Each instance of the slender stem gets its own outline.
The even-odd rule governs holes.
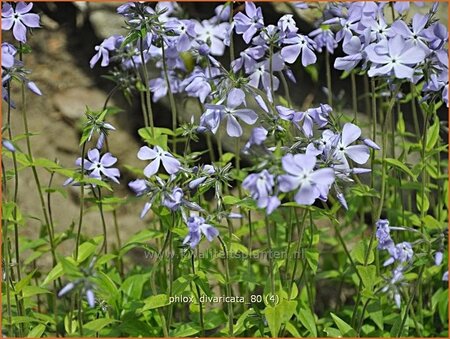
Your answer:
[[[280,77],[283,88],[285,93],[286,99],[288,103],[290,108],[292,108],[292,101],[290,95],[289,86],[286,80],[286,78],[283,72],[279,72]]]
[[[204,319],[203,312],[203,305],[200,298],[201,298],[201,292],[199,286],[196,284],[195,284],[197,296],[197,298],[199,305],[199,310],[200,324],[202,331],[202,337],[206,336],[205,335]],[[195,264],[195,256],[193,252],[191,255],[191,265],[193,274],[196,275]],[[198,246],[197,249],[198,250],[199,250]]]
[[[421,284],[422,277],[424,270],[425,265],[422,265],[419,272],[417,281],[414,285],[414,287],[407,304],[398,332],[396,336],[397,337],[401,337],[406,321],[410,308],[414,299],[417,289]]]
[[[272,99],[271,102],[274,103],[275,103],[274,89],[273,78],[274,77],[273,72],[273,43],[270,43],[269,50],[269,65],[270,83],[270,91]]]
[[[386,127],[386,123],[389,119],[391,115],[399,89],[397,89],[393,95],[391,99],[386,113],[383,118],[382,127],[383,131],[382,136],[382,171],[381,184],[380,201],[377,212],[375,220],[378,220],[381,216],[382,210],[383,208],[386,189],[386,182],[387,168],[385,159],[387,154],[387,135],[385,127]]]
[[[15,152],[12,152],[13,165],[14,175],[14,189],[13,202],[14,204],[12,214],[14,220],[17,221],[17,210],[18,188],[19,183],[18,172],[17,161]],[[18,240],[18,227],[17,222],[14,223],[15,245],[15,252],[17,267],[17,272],[19,279],[21,279],[20,264],[20,256]],[[10,99],[9,99],[7,109],[7,127],[9,140],[13,139],[11,123],[11,108]],[[8,99],[11,94],[10,82],[8,82],[7,87]]]
[[[351,79],[352,97],[352,109],[354,112],[354,119],[355,125],[357,122],[357,114],[358,110],[357,103],[357,94],[356,81],[356,77],[354,72],[351,72]]]
[[[328,50],[325,50],[325,60],[326,76],[327,90],[327,94],[328,106],[329,104],[332,108],[332,100],[333,102],[332,93],[332,84],[330,60],[330,56]]]
[[[84,177],[84,167],[86,152],[86,143],[85,141],[82,145],[81,158],[81,173],[80,200],[80,206],[78,224],[76,240],[75,249],[75,260],[78,260],[78,254],[80,242],[81,233],[81,229],[83,221],[84,209],[84,196],[85,192]]]
[[[295,212],[296,223],[298,227],[298,237],[296,249],[296,257],[295,259],[300,255],[301,247],[302,242],[305,228],[305,222],[307,214],[308,214],[306,210],[303,213],[303,217],[301,223],[300,222],[298,216],[297,209],[295,209],[294,214]],[[296,272],[298,263],[299,260],[295,260],[294,261],[294,265],[289,286],[289,291],[288,298],[290,299],[292,294],[292,290],[295,279]]]
[[[140,44],[140,49],[139,47],[143,73],[143,77],[142,80],[144,87],[145,91],[146,107],[145,111],[146,113],[147,120],[150,126],[151,130],[151,135],[154,136],[154,124],[152,107],[150,94],[149,83],[149,77],[147,68],[144,56],[143,47],[143,37],[139,38]]]
[[[107,254],[107,231],[106,224],[104,216],[103,207],[102,195],[100,186],[98,186],[98,203],[97,203],[99,210],[101,218],[102,225],[104,237],[102,247],[100,251],[100,253],[103,248],[105,254]]]
[[[230,58],[230,64],[235,58],[234,41],[234,37],[233,30],[231,30],[230,35],[230,44],[229,48]],[[229,4],[230,8],[229,23],[230,27],[232,27],[234,11],[234,2],[232,1],[231,0]]]
[[[226,284],[226,294],[228,300],[231,296],[231,285],[229,267],[229,260],[227,247],[225,243],[219,235],[218,238],[222,246],[224,253],[225,272]],[[234,332],[233,328],[234,324],[233,306],[231,302],[230,301],[228,304],[227,302],[228,308],[228,321],[229,337],[233,337],[234,336]]]
[[[273,256],[271,243],[270,224],[268,217],[266,216],[265,220],[266,232],[267,240],[269,264],[269,272],[270,284],[271,296],[270,300],[272,300],[275,295],[275,284],[274,277]]]
[[[416,88],[414,84],[412,82],[410,85],[410,90],[412,95],[411,102],[411,108],[412,112],[414,129],[415,133],[417,136],[418,137],[420,136],[420,132],[419,125],[417,109],[416,104]]]
[[[162,49],[163,67],[164,75],[166,80],[166,84],[169,97],[170,107],[171,105],[172,121],[172,131],[175,133],[177,126],[177,107],[174,98],[173,93],[171,90],[171,86],[168,74],[167,65],[165,54],[165,50],[163,38],[161,44],[162,45]],[[177,144],[176,136],[173,136],[172,141],[172,151],[176,153],[176,142]]]

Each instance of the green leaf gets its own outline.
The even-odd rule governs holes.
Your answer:
[[[26,286],[27,286],[33,277],[34,273],[35,275],[36,270],[33,271],[21,280],[15,285],[15,292],[18,293]]]
[[[42,324],[38,324],[37,326],[33,327],[27,335],[27,338],[40,338],[44,332],[46,328],[46,326]]]
[[[421,192],[417,192],[416,195],[416,201],[417,209],[421,212],[425,213],[429,210],[430,204],[428,199],[427,194],[423,194],[423,196]],[[423,199],[421,198],[423,197]]]
[[[78,251],[78,258],[77,262],[80,263],[87,259],[89,257],[96,251],[98,244],[98,243],[91,241],[87,241],[80,245]]]
[[[372,303],[367,307],[367,313],[368,313],[371,320],[373,320],[380,330],[384,330],[384,326],[383,311],[381,305],[378,301],[376,301]]]
[[[110,318],[102,318],[100,319],[96,319],[87,323],[83,325],[83,329],[85,329],[98,332],[105,327],[113,323],[117,322],[118,321]]]
[[[273,306],[266,306],[264,311],[267,322],[272,335],[272,337],[277,337],[282,324],[283,324],[289,321],[294,313],[297,305],[297,301],[290,301],[283,298],[277,305]]]
[[[41,286],[44,286],[53,281],[57,279],[63,275],[63,267],[61,263],[58,263],[48,274],[45,278],[44,280],[41,284]]]
[[[141,311],[143,311],[142,312],[147,310],[154,309],[165,306],[170,304],[168,296],[165,294],[159,294],[157,295],[151,296],[145,299],[144,302],[145,303]]]
[[[317,67],[314,65],[310,65],[306,67],[305,66],[305,71],[309,74],[311,78],[314,83],[317,83],[319,78],[319,73]]]
[[[141,299],[142,292],[143,288],[143,286],[148,280],[148,278],[150,274],[136,274],[128,277],[122,284],[120,288],[124,293],[127,296],[132,300],[137,300]]]
[[[36,295],[41,294],[52,293],[47,289],[36,286],[24,286],[22,290],[22,294],[23,298],[25,298]]]
[[[336,315],[334,313],[330,312],[330,314],[339,330],[340,334],[345,337],[356,337],[357,334],[355,330],[347,323]]]
[[[440,126],[439,119],[436,118],[433,124],[428,128],[427,133],[426,148],[425,146],[426,151],[430,151],[433,149],[437,142],[439,138],[439,130]]]
[[[366,253],[368,249],[368,242],[364,241],[359,241],[352,250],[351,253],[352,258],[357,262],[361,264],[365,264]],[[374,247],[372,244],[372,249],[368,256],[367,264],[371,264],[374,260]]]
[[[314,316],[309,307],[303,307],[305,308],[301,308],[297,315],[298,318],[302,324],[309,332],[311,337],[317,337],[317,333],[316,322]]]
[[[191,323],[186,323],[175,327],[175,329],[171,331],[169,336],[172,337],[185,337],[192,336],[200,332],[201,328],[197,324]]]
[[[315,275],[318,267],[319,257],[319,252],[318,254],[317,250],[310,250],[308,249],[305,254],[306,254],[306,259],[309,266]]]
[[[409,175],[415,182],[416,180],[416,178],[412,171],[403,163],[396,159],[391,158],[387,158],[386,157],[385,162],[393,167],[394,167]]]
[[[362,279],[363,284],[367,289],[372,290],[374,285],[375,284],[377,279],[376,276],[376,267],[373,265],[365,266],[361,265],[357,265],[356,267]]]

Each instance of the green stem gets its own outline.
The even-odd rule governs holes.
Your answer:
[[[424,271],[424,265],[422,265],[419,272],[417,281],[414,285],[414,287],[407,304],[407,306],[404,312],[404,314],[397,334],[396,337],[401,337],[406,321],[409,311],[415,296],[418,286],[421,285],[422,276]]]
[[[306,210],[304,211],[303,216],[301,223],[300,224],[297,211],[295,208],[295,215],[296,221],[298,228],[298,237],[296,251],[296,257],[294,261],[294,265],[289,285],[289,293],[288,295],[290,300],[292,293],[292,289],[295,281],[295,277],[298,264],[298,256],[300,255],[301,247],[302,242],[305,228],[305,222],[307,214],[308,214]]]
[[[396,99],[399,89],[397,89],[393,95],[391,99],[386,113],[383,118],[382,127],[383,132],[382,135],[382,171],[381,184],[380,201],[377,212],[375,220],[380,219],[382,212],[385,197],[386,189],[386,182],[387,168],[385,159],[387,154],[387,143],[386,122],[389,121]]]
[[[325,60],[326,76],[327,90],[328,90],[327,94],[328,106],[329,104],[332,108],[332,100],[333,102],[332,93],[332,84],[330,60],[330,56],[328,50],[325,50]]]
[[[77,232],[75,248],[75,260],[77,261],[78,260],[78,256],[81,234],[81,229],[83,221],[84,209],[84,195],[85,191],[84,178],[84,167],[86,152],[86,142],[83,142],[82,146],[81,157],[81,177],[80,182],[81,180],[80,191],[80,205],[79,216]]]
[[[107,254],[107,231],[106,224],[104,216],[103,207],[102,195],[100,186],[98,186],[98,203],[97,203],[99,210],[101,218],[103,233],[104,237],[102,246],[100,250],[100,253],[103,249],[104,251],[104,253]]]
[[[139,38],[140,44],[140,54],[143,73],[143,77],[142,80],[145,91],[145,95],[146,105],[145,107],[146,117],[151,129],[151,135],[154,136],[154,124],[152,107],[150,94],[149,83],[149,77],[147,67],[145,61],[143,49],[143,37]]]
[[[172,91],[171,90],[171,86],[168,74],[167,65],[165,55],[165,50],[163,38],[161,43],[162,47],[163,69],[167,87],[171,109],[172,117],[172,131],[175,133],[177,126],[177,108]],[[172,150],[175,154],[176,152],[176,142],[177,144],[176,136],[173,136],[172,141]]]
[[[271,243],[270,224],[268,217],[266,215],[265,220],[266,232],[267,240],[269,264],[269,272],[270,284],[271,298],[268,299],[271,300],[274,298],[275,294],[275,288],[274,273],[272,249]]]
[[[231,285],[229,267],[229,263],[228,252],[227,247],[223,240],[219,235],[218,238],[222,246],[224,253],[225,272],[226,284],[226,295],[228,300],[231,296]],[[233,337],[234,336],[234,332],[233,328],[234,324],[233,306],[231,302],[230,301],[228,304],[227,302],[228,308],[228,323],[229,337]]]
[[[205,337],[204,317],[203,312],[203,305],[200,298],[201,298],[201,292],[199,287],[195,282],[194,284],[196,288],[197,298],[199,305],[199,314],[201,330],[201,337]],[[192,271],[194,276],[196,275],[195,264],[195,258],[194,253],[192,253],[191,258],[191,263]],[[198,246],[196,250],[199,250]]]
[[[354,123],[357,124],[357,113],[358,109],[357,104],[357,95],[356,80],[355,73],[353,72],[351,72],[351,79],[352,97],[352,108],[354,112]]]

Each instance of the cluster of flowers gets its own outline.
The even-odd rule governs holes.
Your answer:
[[[27,40],[27,29],[40,27],[40,19],[38,14],[30,13],[34,3],[19,2],[15,4],[6,3],[2,5],[2,30],[7,31],[12,31],[14,39],[19,43],[18,49],[13,45],[4,41],[1,46],[2,56],[1,55],[2,77],[2,98],[10,104],[11,108],[15,108],[15,103],[9,98],[10,84],[13,79],[25,84],[32,92],[38,95],[43,95],[36,84],[28,79],[28,74],[31,72],[24,68],[24,64],[22,60],[22,49]]]
[[[439,3],[434,3],[429,13],[425,14],[414,14],[411,23],[406,22],[403,13],[409,8],[409,3],[365,2],[345,2],[337,4],[328,4],[324,12],[325,19],[321,34],[324,43],[328,47],[337,46],[336,42],[342,42],[342,47],[346,56],[337,58],[334,65],[336,69],[350,71],[358,67],[367,72],[369,77],[384,77],[391,80],[398,79],[406,79],[414,83],[424,81],[423,92],[440,92],[443,101],[448,105],[448,51],[447,47],[448,37],[447,28],[436,20],[435,16]],[[384,12],[385,6],[393,5],[397,13],[395,20],[392,24],[387,24]],[[335,37],[328,25],[336,25],[340,28]],[[329,52],[334,52],[330,47]]]
[[[393,296],[396,304],[400,308],[401,300],[400,287],[405,284],[404,279],[404,274],[412,265],[414,253],[412,243],[404,241],[396,244],[392,239],[390,234],[391,230],[405,231],[408,230],[417,232],[416,230],[403,227],[390,226],[388,220],[384,219],[381,219],[376,222],[376,237],[378,241],[378,249],[387,251],[390,257],[383,263],[384,267],[396,264],[395,268],[392,271],[391,277],[388,280],[386,285],[382,289],[383,293],[389,291]],[[434,253],[434,264],[439,267],[443,261],[443,253],[441,248]],[[442,280],[448,281],[448,270],[442,275]],[[444,233],[440,238],[444,239]]]
[[[396,267],[392,270],[392,276],[382,290],[383,292],[390,291],[393,295],[395,302],[399,308],[401,304],[401,297],[399,287],[402,283],[404,273],[410,266],[414,253],[410,242],[403,242],[395,244],[390,235],[390,231],[392,227],[389,226],[389,221],[385,219],[379,219],[376,224],[376,237],[378,241],[378,250],[385,250],[389,253],[390,257],[384,262],[383,266],[388,266],[397,263]]]

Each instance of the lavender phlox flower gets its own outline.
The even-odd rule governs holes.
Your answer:
[[[207,180],[209,176],[210,176],[215,173],[215,167],[211,165],[207,164],[199,168],[198,167],[196,172],[201,176],[196,179],[192,180],[188,185],[189,189],[194,189],[196,188]]]
[[[380,146],[378,146],[375,142],[368,138],[365,138],[362,140],[364,144],[371,148],[376,150],[380,150],[381,149]]]
[[[295,201],[300,204],[307,205],[312,205],[317,198],[327,196],[330,186],[334,181],[335,176],[334,171],[330,168],[323,168],[316,170],[314,170],[317,160],[315,156],[303,154],[287,154],[282,159],[282,165],[283,169],[287,174],[280,175],[278,179],[279,183],[279,187],[282,192],[289,192],[298,189],[297,193],[295,195]]]
[[[248,150],[251,146],[256,145],[258,146],[262,144],[267,138],[268,132],[264,127],[260,126],[261,127],[256,127],[252,129],[251,135],[244,147],[244,151],[248,151]]]
[[[214,24],[206,20],[201,21],[203,22],[196,22],[195,29],[197,36],[196,40],[203,43],[207,43],[210,47],[210,54],[217,56],[221,56],[224,54],[225,48],[224,40],[226,39],[227,31],[228,26],[229,28],[229,23],[225,22],[216,24]]]
[[[223,105],[211,105],[205,106],[206,110],[200,118],[200,122],[198,130],[200,132],[204,132],[207,130],[211,131],[214,135],[216,133],[220,125],[223,115]]]
[[[298,28],[292,14],[284,14],[278,21],[277,25],[280,31],[285,34],[294,33],[298,32]]]
[[[275,108],[278,113],[279,117],[283,120],[290,121],[299,129],[301,129],[300,125],[299,127],[299,122],[301,122],[304,117],[304,113],[302,112],[295,111],[294,109],[289,108],[279,105],[278,104]]]
[[[178,3],[173,1],[161,1],[156,4],[155,8],[156,12],[160,13],[163,12],[163,13],[159,15],[159,19],[163,22],[166,22],[169,18],[169,16],[173,14],[177,11],[181,9]]]
[[[307,137],[312,137],[313,133],[313,122],[320,128],[325,127],[328,123],[329,112],[332,112],[332,108],[327,104],[320,104],[320,106],[316,108],[311,108],[306,111],[302,113],[302,117],[303,123],[302,128],[304,132]]]
[[[334,68],[341,70],[350,71],[355,68],[364,57],[364,46],[361,42],[360,38],[356,36],[352,36],[348,41],[343,43],[343,51],[348,55],[343,57],[339,57],[335,59]]]
[[[100,153],[98,149],[94,148],[89,150],[87,154],[87,159],[84,160],[84,169],[88,171],[90,177],[95,179],[102,180],[102,176],[107,178],[118,184],[119,184],[120,171],[116,168],[110,168],[118,161],[110,152],[103,154],[100,158]],[[81,167],[82,163],[82,159],[79,157],[76,161],[76,165]]]
[[[316,44],[313,40],[304,35],[298,34],[296,36],[284,39],[282,43],[286,45],[281,50],[281,56],[284,61],[291,64],[295,62],[301,54],[301,62],[304,67],[313,64],[317,61],[317,58],[313,51]]]
[[[14,37],[17,41],[25,43],[27,39],[26,35],[27,31],[27,28],[38,28],[40,27],[39,23],[40,19],[38,14],[33,13],[29,13],[33,6],[33,3],[18,2],[13,9],[13,7],[11,4],[7,3],[3,4],[2,9],[2,29],[7,31],[12,28]]]
[[[190,48],[191,42],[196,36],[195,26],[195,22],[190,20],[180,20],[175,18],[171,18],[165,23],[165,27],[168,31],[172,31],[178,35],[177,44],[177,51],[181,52],[186,51]]]
[[[342,192],[340,192],[336,194],[336,197],[342,206],[347,210],[348,210],[348,205],[344,195]]]
[[[141,196],[148,192],[149,190],[148,182],[146,180],[142,179],[137,179],[128,183],[128,185],[132,191],[137,195],[135,196]]]
[[[322,52],[322,48],[326,48],[329,53],[333,54],[334,50],[337,46],[338,45],[335,39],[334,34],[328,27],[320,27],[315,30],[310,33],[309,32],[309,37],[313,38],[313,39],[315,43],[315,47],[317,51]]]
[[[16,150],[13,144],[9,140],[2,138],[2,147],[3,147],[9,151],[11,152],[15,152]]]
[[[391,29],[395,34],[398,34],[404,38],[406,42],[414,46],[418,46],[424,50],[425,54],[429,54],[430,50],[427,44],[427,40],[425,33],[425,27],[427,23],[429,18],[427,15],[415,14],[412,20],[412,28],[409,28],[407,24],[402,20],[397,20],[392,24]]]
[[[448,34],[447,27],[444,25],[438,22],[436,22],[423,31],[423,35],[427,40],[429,43],[429,48],[436,51],[436,50],[440,50],[448,40]]]
[[[173,211],[174,211],[178,210],[182,203],[184,194],[182,189],[178,187],[176,187],[171,191],[173,192],[166,193],[164,194],[163,199],[163,205]]]
[[[255,67],[258,61],[265,55],[266,48],[263,46],[255,46],[246,49],[240,53],[240,57],[235,59],[231,63],[231,67],[234,73],[239,70],[244,66],[245,71],[248,75]]]
[[[114,35],[108,38],[107,38],[99,45],[94,48],[97,52],[90,60],[90,67],[93,68],[98,61],[102,58],[101,64],[102,68],[108,66],[110,61],[110,52],[115,51],[120,44],[123,39],[123,36],[118,35]]]
[[[184,91],[191,97],[197,97],[203,104],[211,91],[210,79],[217,75],[221,72],[216,68],[211,68],[211,71],[206,70],[196,67],[192,73],[186,78],[181,82],[180,87]]]
[[[225,5],[220,5],[215,8],[215,18],[219,21],[228,21],[230,17],[231,7],[229,4],[223,4]]]
[[[160,77],[150,80],[149,83],[150,89],[153,94],[153,102],[156,102],[167,95],[168,88],[166,79],[164,74],[162,73]],[[176,72],[172,70],[168,70],[167,73],[170,84],[170,86],[172,93],[178,93],[180,89],[181,83],[179,79],[176,74]]]
[[[4,42],[3,42],[1,46],[2,50],[1,61],[2,67],[6,68],[10,68],[14,66],[15,60],[14,56],[16,55],[17,51],[17,49],[12,45],[8,43]]]
[[[238,13],[234,16],[235,30],[237,34],[243,34],[244,41],[248,44],[252,38],[260,29],[264,27],[264,22],[261,7],[256,8],[255,4],[252,2],[245,2],[245,14],[241,12]]]
[[[407,1],[396,1],[394,4],[394,8],[398,13],[402,14],[408,10],[411,2]],[[421,7],[423,6],[423,2],[421,1],[415,1],[417,2],[413,2],[416,6]]]
[[[443,260],[443,252],[441,251],[436,251],[434,257],[434,262],[436,266],[442,265],[441,264]]]
[[[444,281],[448,281],[448,270],[443,274],[442,279]]]
[[[183,245],[189,244],[191,248],[195,248],[201,240],[202,234],[211,242],[213,239],[219,235],[219,231],[215,227],[211,225],[206,223],[206,221],[203,217],[197,216],[191,216],[187,219],[186,223],[189,230],[188,234],[183,241]]]
[[[376,223],[376,237],[378,241],[378,249],[387,249],[395,247],[395,245],[390,235],[390,231],[389,222],[387,219],[379,219]]]
[[[403,272],[404,267],[400,265],[394,269],[392,273],[392,277],[389,280],[386,286],[383,287],[381,291],[384,292],[390,291],[392,294],[395,302],[398,308],[400,308],[401,304],[401,296],[400,294],[398,285],[401,285],[404,278],[404,270]]]
[[[240,109],[236,108],[245,103],[245,93],[240,89],[234,88],[228,93],[226,105],[206,104],[205,108],[210,111],[214,112],[217,116],[214,121],[225,119],[227,120],[227,134],[232,137],[238,137],[242,135],[243,131],[237,119],[238,118],[248,124],[251,125],[255,123],[258,117],[256,113],[253,110],[244,108],[245,109]],[[218,125],[214,125],[210,124],[209,127],[214,127],[211,129],[215,134],[214,130],[217,131]],[[205,121],[204,124],[209,125]],[[208,112],[204,113],[208,115]]]
[[[385,40],[394,36],[395,36],[395,33],[391,31],[391,27],[389,27],[385,21],[383,14],[379,14],[376,18],[368,18],[359,22],[366,27],[363,34],[367,43],[375,41],[379,42],[380,41]]]
[[[258,89],[261,83],[263,88],[265,88],[270,100],[272,101],[271,94],[271,83],[273,83],[273,90],[275,91],[278,89],[280,81],[276,76],[272,74],[272,80],[271,82],[270,67],[270,61],[269,59],[256,64],[249,77],[249,85],[250,85]],[[275,53],[272,58],[272,72],[276,72],[281,71],[284,67],[284,62],[282,58],[279,53]]]
[[[254,98],[259,107],[267,113],[269,113],[269,110],[264,100],[261,96],[262,95],[256,95]]]
[[[393,264],[391,263],[397,262],[402,265],[406,263],[410,262],[414,254],[411,244],[408,242],[402,242],[395,245],[396,246],[391,246],[387,249],[390,255],[390,258],[386,260],[383,264],[383,266],[387,266]]]
[[[339,135],[328,129],[323,131],[320,139],[314,140],[310,143],[308,145],[306,149],[306,154],[308,155],[317,156],[322,155],[323,160],[327,160],[331,154],[331,152],[336,146],[339,141]]]
[[[309,3],[304,1],[300,1],[298,2],[294,2],[293,4],[296,9],[308,9],[309,7]]]
[[[357,126],[351,123],[346,123],[343,128],[340,138],[333,155],[336,160],[340,162],[340,166],[347,168],[350,167],[348,162],[347,157],[359,164],[363,164],[366,163],[370,156],[369,148],[365,145],[351,145],[361,136],[361,129]]]
[[[275,183],[274,176],[266,170],[261,171],[263,172],[250,174],[244,179],[242,186],[249,191],[252,198],[257,201],[257,206],[260,208],[267,208],[267,214],[271,214],[280,204],[279,199],[275,196],[273,196],[274,192],[274,185]]]
[[[166,172],[170,174],[174,174],[178,172],[181,168],[181,164],[173,155],[168,152],[163,150],[161,147],[156,145],[152,148],[145,146],[141,147],[137,155],[140,160],[152,160],[149,165],[146,166],[144,170],[144,174],[146,177],[150,177],[158,172],[161,162]]]
[[[420,47],[405,44],[404,40],[401,36],[397,35],[390,40],[376,44],[371,44],[366,49],[367,58],[373,63],[367,74],[371,77],[381,75],[389,75],[394,74],[396,78],[402,79],[405,78],[412,79],[414,74],[414,66],[424,60],[425,56],[425,52]]]

